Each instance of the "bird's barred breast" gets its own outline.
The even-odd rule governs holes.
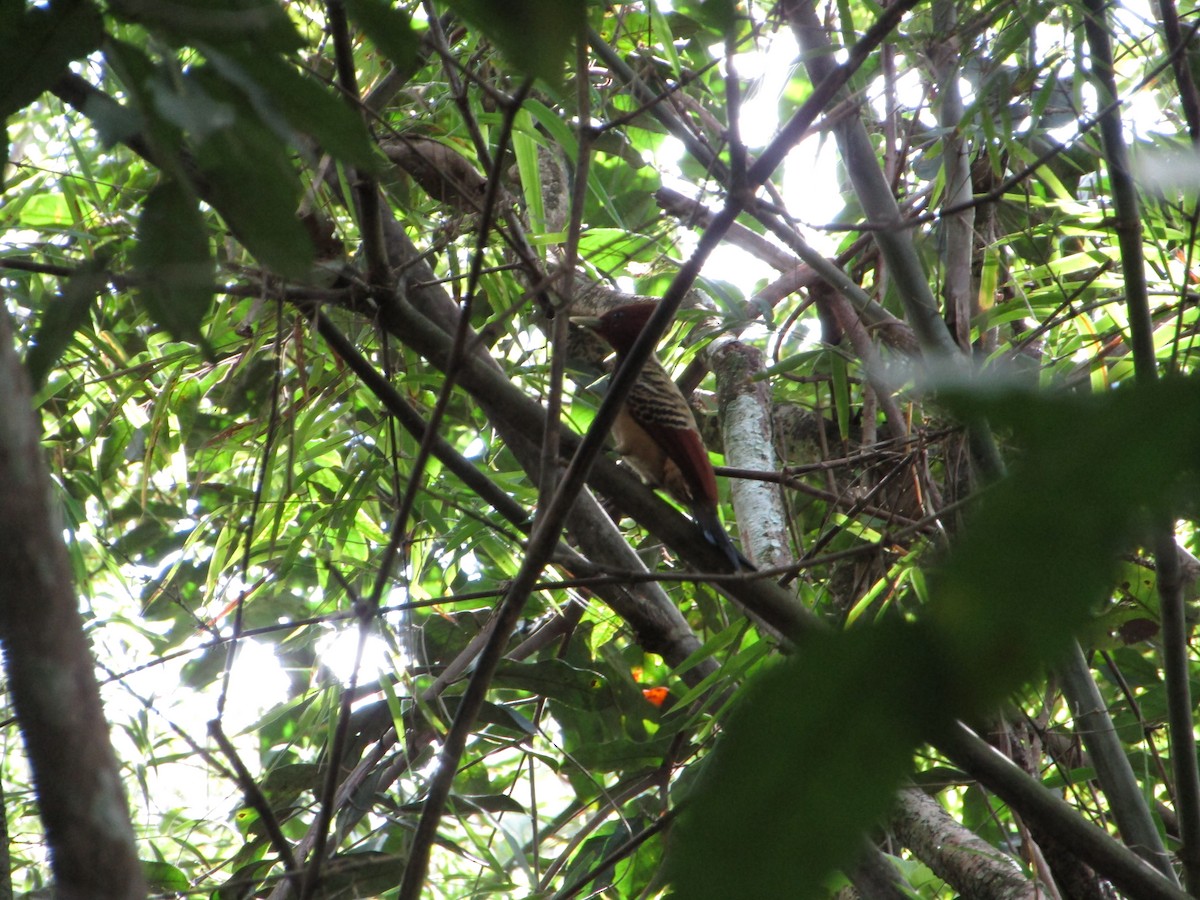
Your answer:
[[[638,421],[681,430],[696,430],[695,420],[685,399],[667,372],[652,360],[648,362],[641,375],[633,387],[627,400],[627,405],[632,416]]]

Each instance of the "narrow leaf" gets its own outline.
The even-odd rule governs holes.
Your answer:
[[[51,301],[46,308],[32,346],[26,358],[26,363],[32,383],[37,386],[43,383],[50,370],[58,363],[79,327],[87,320],[96,295],[107,285],[107,257],[97,257],[83,265],[65,282],[60,296]]]
[[[345,5],[350,16],[383,54],[399,69],[408,70],[416,63],[419,46],[419,38],[407,13],[385,0],[347,0]]]
[[[850,417],[851,413],[849,383],[846,359],[834,349],[829,350],[836,417],[839,429],[839,436],[844,441],[848,441],[850,434]]]

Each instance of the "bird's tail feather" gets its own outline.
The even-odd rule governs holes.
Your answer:
[[[715,510],[693,509],[693,516],[701,528],[706,540],[726,555],[734,571],[756,571],[755,566],[737,549],[728,533],[723,526]]]

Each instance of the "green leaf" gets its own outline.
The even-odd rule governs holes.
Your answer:
[[[293,763],[275,766],[267,774],[262,784],[263,793],[271,801],[273,808],[278,809],[290,803],[306,790],[316,790],[321,783],[322,771],[320,766],[312,763]]]
[[[5,49],[0,56],[0,120],[23,108],[43,93],[65,72],[68,62],[85,56],[98,48],[103,32],[101,16],[97,8],[84,0],[52,0],[48,5],[27,8],[23,15],[12,15],[13,3],[0,16],[0,45]]]
[[[26,358],[26,365],[35,388],[43,383],[50,370],[58,363],[79,327],[87,321],[96,296],[107,287],[107,256],[99,256],[83,264],[65,283],[61,295],[47,305],[31,349]]]
[[[552,141],[568,159],[575,160],[578,156],[578,140],[573,131],[563,122],[562,117],[537,99],[530,97],[523,106],[522,111],[531,114],[546,131]]]
[[[292,127],[316,138],[322,149],[345,162],[361,168],[374,168],[377,162],[372,143],[362,118],[338,97],[333,95],[310,77],[305,77],[290,64],[273,55],[241,51],[226,53],[210,49],[206,54],[220,74],[244,93],[264,124],[268,126],[281,114]],[[279,135],[282,140],[291,140],[293,136],[285,131]]]
[[[619,267],[632,261],[649,262],[659,257],[660,251],[652,237],[632,230],[616,228],[590,228],[582,234],[579,243],[580,255],[598,268],[602,269]]]
[[[212,134],[235,125],[237,117],[237,107],[227,100],[218,98],[204,89],[196,78],[190,77],[182,80],[178,85],[164,78],[153,78],[145,82],[155,110],[162,119],[187,134],[191,141],[203,142]]]
[[[677,11],[690,17],[705,26],[725,36],[732,34],[737,27],[737,0],[695,0],[675,3]]]
[[[512,136],[513,148],[520,176],[520,180],[534,234],[546,232],[544,201],[538,159],[538,143],[535,137],[530,114],[522,109],[518,114],[515,129]]]
[[[147,888],[153,892],[165,894],[185,892],[191,889],[191,882],[181,870],[170,864],[162,861],[142,860],[141,864]]]
[[[987,712],[1064,651],[1111,588],[1114,562],[1127,541],[1144,530],[1147,512],[1161,517],[1195,504],[1200,493],[1200,380],[1190,378],[1119,390],[1097,398],[1050,398],[1020,391],[988,396],[964,389],[943,398],[965,418],[982,417],[1013,429],[1024,451],[1006,479],[989,489],[946,562],[930,580],[926,617],[914,623],[897,621],[806,639],[801,653],[752,685],[732,719],[683,818],[670,865],[678,894],[697,900],[730,896],[815,897],[832,869],[853,862],[861,835],[885,810],[920,741],[932,741],[953,722]]]
[[[380,895],[396,887],[403,875],[407,860],[403,856],[373,851],[359,851],[334,857],[327,865],[322,874],[319,885],[313,894],[314,900],[347,900]]]
[[[197,150],[197,160],[209,188],[207,197],[245,247],[264,264],[287,278],[303,278],[308,272],[315,257],[312,241],[295,214],[300,188],[298,177],[292,167],[285,148],[277,136],[241,110],[235,125],[212,134]]]
[[[597,673],[576,668],[561,660],[552,659],[520,663],[505,662],[500,665],[495,680],[497,686],[527,691],[536,695],[551,698],[578,709],[592,710],[611,705],[613,700],[612,692]]]
[[[938,657],[925,654],[908,625],[891,621],[886,627],[826,635],[805,643],[804,652],[760,679],[745,693],[700,781],[691,793],[666,865],[677,895],[695,900],[737,897],[802,899],[824,895],[823,882],[831,870],[853,861],[862,831],[887,810],[891,796],[911,764],[911,750],[929,729],[928,714],[938,708],[939,681],[932,665]],[[890,677],[880,678],[880,663],[885,660]],[[925,718],[913,701],[925,698]]]
[[[524,72],[556,85],[562,80],[564,63],[585,20],[586,0],[449,0],[449,5],[465,18],[477,25],[501,50],[511,63]]]
[[[252,884],[274,864],[274,860],[257,860],[235,869],[231,877],[213,894],[213,900],[240,900],[246,896],[246,885]],[[265,843],[265,839],[260,839],[259,843]]]
[[[484,812],[492,814],[509,813],[523,814],[528,811],[520,802],[505,794],[471,795],[451,794],[447,800],[447,810],[452,814],[458,816],[467,816]],[[419,814],[424,807],[424,800],[403,804],[398,811],[405,814]]]
[[[159,183],[149,194],[143,207],[137,230],[138,242],[133,252],[133,260],[138,278],[139,296],[154,320],[177,338],[194,341],[201,338],[199,326],[210,306],[214,290],[214,267],[207,231],[195,197],[179,182],[168,180]]]
[[[178,124],[167,118],[174,81],[139,46],[111,38],[105,41],[105,61],[127,92],[129,107],[123,107],[100,93],[90,97],[84,111],[94,120],[102,139],[111,146],[137,134],[151,146],[158,166],[166,177],[187,181],[187,170],[181,158],[183,135]]]
[[[848,440],[850,435],[850,419],[851,413],[849,384],[846,359],[832,347],[829,351],[835,409],[840,438],[844,441]]]
[[[660,4],[657,0],[650,0],[646,5],[648,12],[652,40],[657,49],[666,59],[669,64],[674,75],[678,77],[681,71],[679,57],[675,50],[674,35],[662,12]]]
[[[175,43],[201,42],[225,45],[254,46],[260,52],[286,53],[300,49],[305,43],[284,7],[275,0],[179,0],[166,4],[158,0],[112,0],[111,9],[117,16],[163,34]]]
[[[180,79],[167,79],[136,49],[114,44],[115,55],[150,122],[156,149],[168,148],[167,159],[172,159],[179,136],[186,133],[194,145],[192,155],[205,198],[220,213],[233,233],[259,261],[285,277],[300,279],[309,273],[314,256],[312,240],[295,214],[301,187],[287,146],[293,135],[288,123],[259,85],[239,67],[229,62],[224,71],[215,64],[193,67]],[[183,167],[172,164],[168,169],[182,179]],[[353,145],[350,137],[339,140],[341,148]],[[248,91],[262,101],[256,106],[248,95]],[[226,77],[236,69],[238,82]],[[282,76],[280,84],[286,86],[287,76]]]
[[[640,741],[620,738],[609,741],[589,742],[573,749],[571,753],[572,762],[592,773],[605,772],[619,772],[659,766],[670,751],[676,735],[668,733],[651,740]]]
[[[417,62],[419,38],[407,13],[385,0],[346,0],[346,8],[349,15],[384,55],[399,69],[407,71]]]
[[[1156,517],[1195,508],[1200,439],[1200,381],[1179,379],[1125,388],[1094,398],[1050,398],[1017,390],[986,397],[960,390],[943,398],[964,417],[984,416],[997,425],[1011,427],[1024,452],[1006,480],[992,488],[948,562],[930,577],[931,613],[957,655],[958,689],[994,692],[997,672],[1026,671],[1061,652],[1072,633],[1088,620],[1095,604],[1112,590],[1118,553]]]

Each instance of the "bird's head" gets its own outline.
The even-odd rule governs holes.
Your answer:
[[[658,305],[657,300],[647,300],[622,305],[614,308],[597,317],[582,316],[571,318],[572,323],[589,328],[601,337],[619,354],[628,352]]]

